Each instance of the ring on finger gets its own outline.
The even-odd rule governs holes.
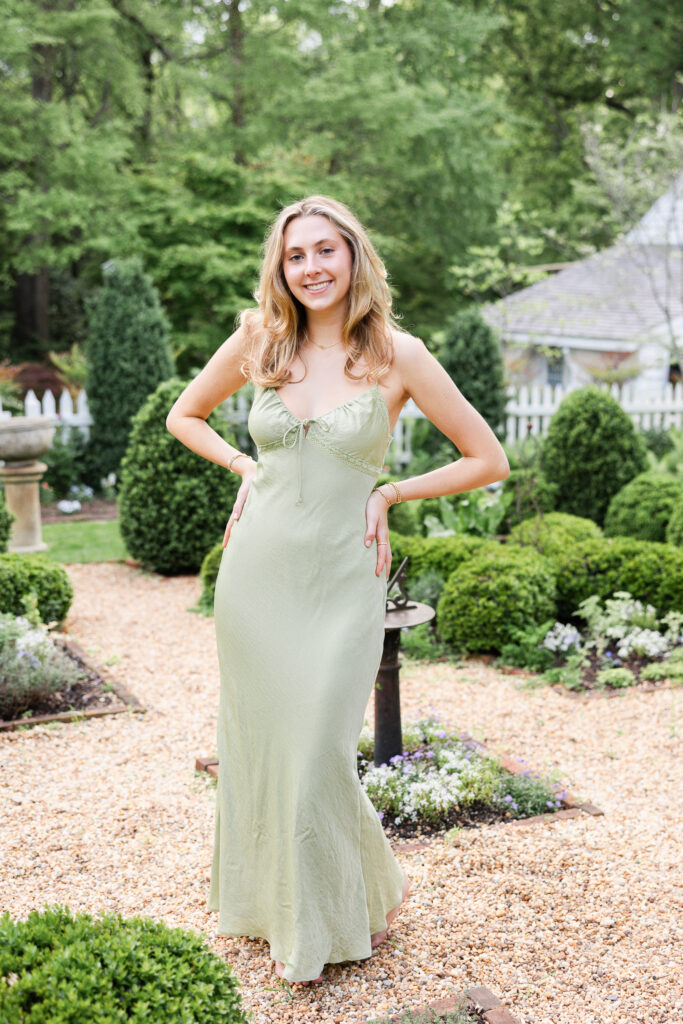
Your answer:
[[[377,541],[377,546],[388,546],[388,543],[390,542],[381,542]]]

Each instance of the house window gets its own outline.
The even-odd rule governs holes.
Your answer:
[[[564,356],[561,350],[548,353],[547,359],[547,384],[553,387],[558,386],[562,386],[564,377]]]

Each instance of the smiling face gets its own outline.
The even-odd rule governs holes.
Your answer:
[[[346,310],[351,279],[352,255],[349,246],[342,235],[327,217],[317,214],[295,218],[289,222],[284,233],[283,273],[291,293],[311,313],[328,313]]]

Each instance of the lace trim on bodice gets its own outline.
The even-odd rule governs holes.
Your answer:
[[[305,439],[309,439],[338,459],[353,468],[374,478],[381,474],[383,467],[375,465],[361,457],[345,451],[336,446],[325,436],[332,429],[326,419],[331,413],[324,414],[320,417],[301,420],[294,416],[280,400],[280,404],[293,422],[286,428],[281,437],[257,446],[258,453],[278,447],[290,449],[297,447],[297,505],[303,502],[302,485],[302,447]],[[392,433],[388,431],[387,446],[392,439]]]

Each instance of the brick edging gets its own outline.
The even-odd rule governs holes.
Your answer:
[[[43,724],[54,721],[69,722],[115,714],[120,714],[127,710],[136,713],[145,713],[146,709],[124,684],[108,677],[104,667],[93,661],[76,641],[69,637],[58,634],[59,643],[77,658],[81,660],[85,666],[110,685],[111,689],[125,707],[91,709],[80,711],[58,712],[50,714],[4,721],[0,721],[0,731],[7,731],[31,725]]]
[[[487,1024],[520,1024],[519,1019],[512,1014],[509,1010],[491,990],[484,986],[474,986],[465,990],[464,997],[467,1005],[467,1009],[479,1012]],[[462,1000],[454,997],[438,1000],[409,1009],[414,1016],[431,1013],[438,1018],[445,1019],[447,1015],[455,1013],[461,1008]],[[388,1019],[396,1024],[400,1023],[408,1009],[397,1014],[391,1015]],[[366,1024],[376,1024],[377,1018],[367,1018]]]

